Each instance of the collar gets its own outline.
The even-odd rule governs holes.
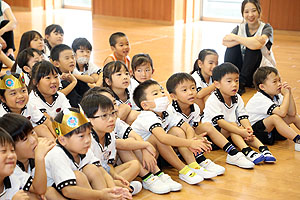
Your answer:
[[[133,75],[132,78],[138,82],[140,85],[140,83]]]
[[[29,160],[29,166],[31,170],[34,168],[35,168],[35,164],[34,159],[31,158],[27,160]],[[25,171],[25,167],[22,162],[21,162],[17,160],[17,165],[23,170],[21,171]]]
[[[42,95],[38,89],[35,90],[35,91],[38,96],[39,96],[41,100],[48,104],[45,99],[43,95]],[[53,96],[52,94],[53,100],[54,103],[58,97],[58,93],[56,92]]]
[[[197,73],[199,76],[202,82],[206,83],[207,84],[201,72],[201,69],[199,69],[198,68]]]
[[[104,146],[106,146],[110,145],[112,141],[111,134],[109,133],[105,133],[105,134],[104,138],[105,136]],[[97,134],[94,130],[93,128],[91,133],[94,139],[96,140],[99,145],[100,143],[100,142],[99,138]]]
[[[261,93],[264,95],[268,98],[272,100],[273,102],[274,100],[277,101],[279,100],[279,96],[278,95],[274,95],[274,96],[273,100],[272,97],[262,90],[257,91]]]
[[[167,111],[163,111],[162,114],[163,115],[162,118],[156,113],[154,112],[157,117],[163,120],[169,116],[169,113]]]
[[[58,147],[62,148],[62,149],[65,153],[73,162],[74,163],[77,165],[77,163],[76,163],[74,158],[70,152],[63,146],[58,142],[58,139],[57,141]],[[85,158],[86,154],[78,154],[81,160]]]
[[[10,108],[4,103],[3,102],[1,103],[3,108],[7,113],[11,113],[12,112]],[[27,109],[27,108],[26,104],[21,110],[21,113],[23,113],[23,111]]]
[[[3,181],[4,187],[6,189],[13,187],[11,185],[10,177],[8,176],[6,177],[5,177]]]
[[[111,89],[111,91],[112,91],[114,96],[117,101],[121,101],[117,94]],[[130,96],[128,88],[125,89],[125,90],[127,97],[128,100]]]
[[[84,64],[84,70],[87,71],[88,69],[88,63],[86,64]],[[81,73],[78,63],[76,61],[76,66],[77,70]],[[84,72],[84,71],[83,70],[83,72]]]
[[[182,114],[184,114],[181,109],[177,101],[176,100],[172,100],[172,105],[176,112],[178,112]],[[190,104],[191,113],[195,111],[194,104],[192,104],[191,106]]]
[[[218,99],[220,101],[225,104],[226,104],[224,98],[221,93],[219,89],[215,89],[214,93]],[[238,96],[236,95],[232,96],[231,97],[232,104],[234,104],[238,102]]]

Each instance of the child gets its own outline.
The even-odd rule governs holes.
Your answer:
[[[7,74],[0,77],[0,97],[1,101],[0,112],[0,117],[7,113],[11,113],[11,112],[20,114],[28,118],[31,122],[35,130],[39,136],[43,137],[47,137],[53,140],[54,138],[54,132],[52,128],[51,122],[45,117],[41,111],[31,104],[29,102],[28,91],[24,81],[24,77],[23,72],[21,75],[16,73],[11,74],[8,70]]]
[[[130,46],[129,41],[127,37],[124,33],[120,32],[115,32],[110,36],[109,41],[110,46],[113,53],[106,58],[103,65],[105,65],[110,62],[113,61],[123,61],[128,69],[130,66],[130,58],[128,55],[130,50]]]
[[[239,87],[239,69],[230,63],[224,63],[214,68],[213,73],[213,79],[217,89],[211,95],[207,100],[204,111],[204,117],[202,122],[211,122],[226,138],[231,137],[233,143],[238,146],[246,157],[255,164],[257,164],[263,161],[269,162],[273,162],[276,160],[270,152],[267,146],[265,146],[253,135],[253,131],[250,123],[248,119],[248,115],[245,109],[243,100],[237,92]],[[260,150],[260,154],[251,149],[248,144]],[[226,162],[229,164],[236,165],[228,156]],[[254,165],[246,164],[243,168],[253,168]]]
[[[91,76],[94,80],[94,84],[100,86],[101,83],[102,85],[102,80],[99,75],[101,71],[101,69],[92,62],[90,60],[91,53],[92,49],[92,45],[91,44],[86,38],[76,38],[73,42],[72,44],[72,48],[75,54],[76,63],[76,67],[74,70],[78,73],[79,73]]]
[[[255,71],[253,78],[254,84],[258,92],[248,101],[246,108],[249,114],[249,119],[253,129],[255,136],[259,139],[264,143],[272,145],[278,139],[283,139],[287,138],[293,140],[295,143],[295,150],[300,152],[300,137],[288,124],[294,124],[300,130],[300,119],[297,113],[297,111],[291,90],[291,87],[285,82],[281,83],[281,80],[278,72],[276,68],[270,67],[260,67]]]
[[[168,106],[168,110],[170,113],[174,112],[192,127],[195,129],[196,134],[201,135],[206,132],[209,137],[217,146],[221,148],[228,153],[227,156],[232,162],[236,162],[236,165],[241,167],[246,165],[251,161],[248,161],[242,153],[238,152],[234,146],[218,131],[209,123],[201,123],[201,111],[197,104],[195,104],[196,95],[197,95],[196,87],[196,83],[194,79],[190,74],[184,73],[176,73],[171,76],[167,81],[166,86],[169,93],[173,100],[171,104]],[[206,159],[203,154],[196,155],[196,160],[200,166],[204,167],[206,170],[216,172],[219,176],[225,172],[225,168],[214,163],[210,159]]]
[[[59,72],[61,76],[61,82],[62,88],[60,88],[60,91],[66,95],[66,96],[69,100],[72,107],[77,107],[81,100],[83,95],[89,88],[88,84],[86,83],[93,83],[94,79],[88,75],[82,75],[77,71],[78,73],[74,72],[74,70],[76,66],[76,62],[73,51],[70,47],[64,44],[59,44],[54,47],[51,51],[51,53],[50,57],[52,62],[59,70]]]
[[[142,179],[143,187],[148,190],[154,193],[159,194],[167,193],[171,191],[177,191],[181,189],[182,185],[172,180],[170,176],[164,173],[159,169],[157,165],[155,156],[156,152],[153,146],[148,142],[143,140],[138,134],[133,131],[131,127],[119,118],[117,118],[115,124],[115,129],[114,129],[116,140],[116,147],[121,160],[124,162],[132,160],[139,160],[143,165],[140,171],[139,175]],[[100,94],[109,98],[113,103],[115,111],[119,110],[112,92],[108,88],[100,87],[94,87],[85,94],[86,96],[91,95]]]
[[[59,83],[58,73],[58,69],[48,61],[43,61],[35,64],[32,70],[32,75],[31,86],[33,90],[29,96],[29,106],[35,107],[41,111],[50,119],[51,117],[53,118],[63,109],[71,107],[68,100],[63,93],[58,91]]]
[[[193,155],[192,151],[195,152],[208,151],[211,149],[210,142],[202,139],[198,140],[195,140],[194,135],[194,130],[189,125],[176,115],[166,112],[169,103],[168,99],[160,85],[156,81],[148,80],[139,85],[135,90],[133,97],[136,104],[138,106],[142,109],[141,113],[133,123],[132,126],[133,130],[141,136],[144,140],[149,142],[156,148],[163,158],[179,171],[179,178],[190,184],[196,184],[200,182],[205,178],[211,178],[217,176],[215,173],[209,172],[197,164]],[[178,149],[188,165],[185,165],[177,156],[171,146],[178,147]]]
[[[0,118],[0,127],[4,128],[11,136],[13,138],[15,145],[15,150],[17,157],[17,165],[14,174],[20,176],[25,173],[29,174],[33,179],[32,186],[37,190],[40,195],[46,193],[46,198],[55,195],[60,195],[54,190],[47,190],[51,192],[46,192],[47,187],[47,177],[45,167],[45,161],[44,159],[49,150],[51,150],[55,145],[54,141],[43,138],[38,139],[29,120],[25,117],[15,113],[9,113]],[[52,191],[56,193],[55,194],[51,194]]]
[[[29,47],[20,52],[17,56],[16,61],[13,66],[11,70],[12,72],[16,72],[17,68],[21,69],[23,73],[24,73],[25,83],[28,87],[31,77],[31,72],[33,65],[37,62],[38,62],[42,61],[43,57],[42,56],[43,53],[40,51],[36,49],[32,48]]]
[[[64,37],[64,32],[61,26],[57,24],[52,24],[48,26],[47,26],[45,30],[45,37],[44,41],[45,45],[45,53],[49,59],[50,56],[50,52],[53,47],[59,44],[62,44]]]
[[[97,167],[100,165],[100,161],[95,157],[90,148],[91,144],[91,125],[82,113],[77,109],[71,108],[69,109],[65,109],[58,114],[53,122],[53,125],[58,136],[57,145],[47,154],[46,159],[47,182],[48,186],[53,186],[63,194],[66,198],[75,199],[110,199],[131,198],[131,196],[126,189],[114,188],[108,188],[100,169]]]

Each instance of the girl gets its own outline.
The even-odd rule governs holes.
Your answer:
[[[49,150],[50,150],[55,146],[55,142],[42,137],[38,140],[36,135],[30,122],[27,118],[21,115],[14,113],[8,113],[3,116],[0,120],[0,126],[8,132],[11,136],[15,144],[15,150],[17,157],[17,165],[14,171],[14,175],[20,176],[23,174],[27,174],[28,177],[33,177],[32,185],[29,191],[31,190],[40,195],[44,195],[46,193],[46,196],[50,196],[46,192],[47,188],[47,177],[45,167],[45,161],[44,159]],[[53,189],[49,189],[50,194],[54,192],[58,195],[57,191]]]
[[[261,8],[259,0],[243,0],[241,8],[242,15],[244,19],[242,23],[238,27],[234,28],[231,34],[227,35],[223,38],[223,43],[227,48],[224,59],[225,62],[231,62],[239,68],[240,73],[240,77],[239,94],[245,93],[245,87],[251,87],[252,83],[253,75],[256,69],[260,66],[271,66],[275,67],[275,60],[271,49],[273,42],[273,29],[270,24],[266,24],[261,21]]]
[[[54,133],[51,122],[43,115],[43,113],[34,106],[28,102],[29,98],[28,97],[28,93],[27,88],[24,82],[24,76],[16,73],[11,74],[7,74],[1,77],[0,78],[0,97],[1,101],[0,110],[0,117],[6,113],[10,113],[11,112],[20,114],[30,119],[33,125],[35,130],[39,136],[43,137],[47,137],[54,140]]]
[[[64,32],[61,26],[57,24],[52,24],[48,26],[47,26],[45,30],[45,37],[44,41],[45,45],[45,53],[49,59],[50,56],[50,52],[53,47],[59,44],[62,44],[64,37]]]
[[[59,112],[65,108],[69,108],[71,107],[68,100],[62,92],[58,92],[59,82],[58,73],[58,69],[54,65],[47,61],[42,61],[35,64],[32,69],[32,79],[30,83],[30,87],[34,90],[30,93],[29,97],[30,101],[28,103],[40,110],[49,118],[51,117],[54,118]]]
[[[200,108],[201,111],[203,111],[205,104],[205,102],[208,97],[215,88],[215,85],[213,84],[212,75],[212,71],[214,67],[218,65],[218,55],[216,51],[212,49],[202,49],[198,55],[198,59],[195,61],[193,70],[191,73],[192,77],[194,78],[196,82],[197,92],[197,97],[196,102]]]
[[[19,53],[13,66],[11,70],[12,72],[16,72],[17,68],[21,69],[25,76],[24,75],[25,80],[25,84],[28,86],[30,81],[31,75],[31,70],[33,66],[36,62],[38,62],[42,61],[42,55],[43,53],[37,49],[31,48],[27,48],[25,49]]]

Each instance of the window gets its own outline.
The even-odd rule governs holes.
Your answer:
[[[91,1],[93,0],[64,0],[63,3],[63,7],[68,8],[77,8],[81,9],[79,8],[86,9],[91,9]]]

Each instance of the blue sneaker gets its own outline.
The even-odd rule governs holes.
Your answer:
[[[266,151],[262,152],[262,154],[265,158],[264,162],[270,163],[274,163],[276,160],[276,159],[269,150],[264,150]]]
[[[246,157],[247,159],[251,161],[255,164],[258,164],[264,161],[265,159],[264,155],[263,155],[252,150],[253,151],[250,151]]]

